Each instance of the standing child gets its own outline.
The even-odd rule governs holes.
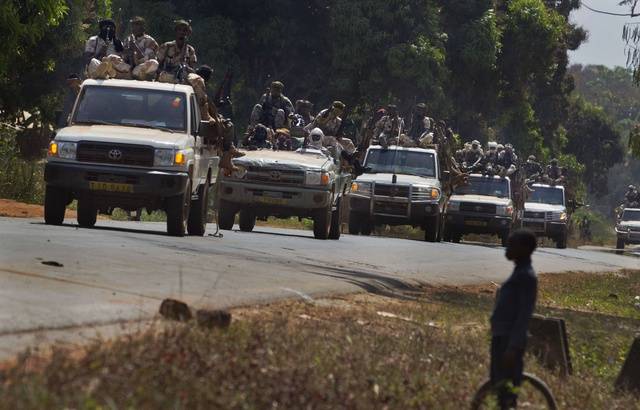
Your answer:
[[[498,291],[495,305],[491,320],[491,327],[492,333],[490,374],[491,382],[497,390],[499,403],[501,409],[515,408],[517,404],[517,395],[513,389],[521,384],[523,371],[523,360],[526,344],[528,325],[534,311],[537,294],[537,278],[531,263],[531,256],[536,248],[536,237],[532,232],[525,230],[517,230],[509,238],[506,250],[506,258],[514,262],[515,267],[511,275]]]

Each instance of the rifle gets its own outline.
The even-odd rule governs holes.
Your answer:
[[[224,117],[227,118],[233,119],[233,110],[231,98],[231,86],[233,78],[233,73],[230,68],[226,70],[225,76],[218,89],[214,97],[214,103]]]

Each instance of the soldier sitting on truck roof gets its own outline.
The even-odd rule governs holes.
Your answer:
[[[501,169],[499,174],[502,176],[510,176],[514,174],[517,170],[518,158],[511,144],[505,144],[504,151],[499,152],[498,160],[498,164]]]
[[[127,38],[124,45],[126,58],[127,62],[133,67],[132,74],[135,79],[142,80],[150,80],[155,78],[159,65],[157,58],[159,46],[155,39],[145,32],[146,22],[142,17],[137,16],[130,20],[132,32]]]
[[[542,166],[538,163],[536,158],[534,155],[530,155],[526,162],[523,166],[523,170],[525,174],[525,177],[527,180],[534,181],[543,175],[543,171]]]
[[[195,72],[195,66],[197,63],[197,58],[195,48],[187,43],[188,37],[192,34],[192,29],[190,23],[184,20],[175,20],[175,29],[176,39],[162,44],[159,48],[157,57],[158,57],[159,68],[158,81],[170,83],[187,83],[187,74]]]
[[[395,143],[397,143],[399,137],[404,129],[404,121],[398,114],[396,105],[391,104],[387,106],[385,115],[376,123],[374,131],[374,138],[381,146],[386,147]]]
[[[624,203],[625,208],[640,208],[640,191],[633,185],[629,185],[624,195],[625,199],[625,205]]]
[[[565,179],[563,170],[558,164],[558,160],[554,158],[550,161],[550,165],[548,165],[545,171],[545,179],[547,183],[554,185],[563,183]]]
[[[433,120],[427,116],[427,108],[425,103],[419,103],[414,107],[407,133],[407,135],[416,145],[420,145],[421,141],[426,137],[431,130],[432,126]]]
[[[290,100],[283,94],[284,88],[284,84],[278,81],[274,81],[263,95],[260,100],[253,108],[250,118],[250,122],[246,134],[246,139],[245,144],[253,148],[261,148],[270,147],[274,142],[276,129],[289,128],[289,119],[293,112],[293,106]]]
[[[131,66],[124,61],[122,57],[124,51],[124,47],[121,41],[116,38],[116,26],[114,21],[110,19],[104,19],[99,22],[99,34],[90,37],[85,44],[84,57],[86,68],[86,76],[90,78],[99,79],[117,78],[124,79],[131,79]]]
[[[484,153],[478,140],[473,140],[469,149],[467,149],[464,156],[463,167],[464,168],[471,172],[478,172],[482,170],[483,166],[482,162],[484,158]]]

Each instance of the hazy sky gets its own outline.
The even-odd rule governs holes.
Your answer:
[[[570,53],[570,63],[591,64],[602,64],[610,67],[626,65],[625,45],[621,37],[624,23],[632,20],[640,22],[640,17],[635,18],[610,16],[592,12],[583,7],[572,13],[572,20],[581,25],[589,32],[589,39],[576,51]],[[629,13],[629,8],[618,6],[619,0],[584,0],[591,8],[619,13]]]

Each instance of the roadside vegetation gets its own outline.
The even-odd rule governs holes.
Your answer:
[[[234,323],[226,330],[205,331],[189,324],[157,326],[152,330],[108,342],[99,340],[83,348],[57,348],[47,357],[27,352],[13,363],[2,366],[0,372],[0,408],[236,408],[399,409],[422,408],[455,409],[466,408],[475,389],[487,376],[489,338],[487,324],[493,301],[494,286],[462,288],[427,287],[395,298],[364,294],[316,301],[312,303],[290,302],[234,310]],[[527,357],[527,370],[540,376],[550,385],[563,409],[640,409],[639,398],[614,391],[612,386],[633,338],[640,330],[640,311],[632,305],[634,293],[640,293],[640,272],[626,272],[618,274],[583,274],[549,275],[542,277],[538,313],[566,318],[575,375],[565,378],[543,368],[531,357]]]

